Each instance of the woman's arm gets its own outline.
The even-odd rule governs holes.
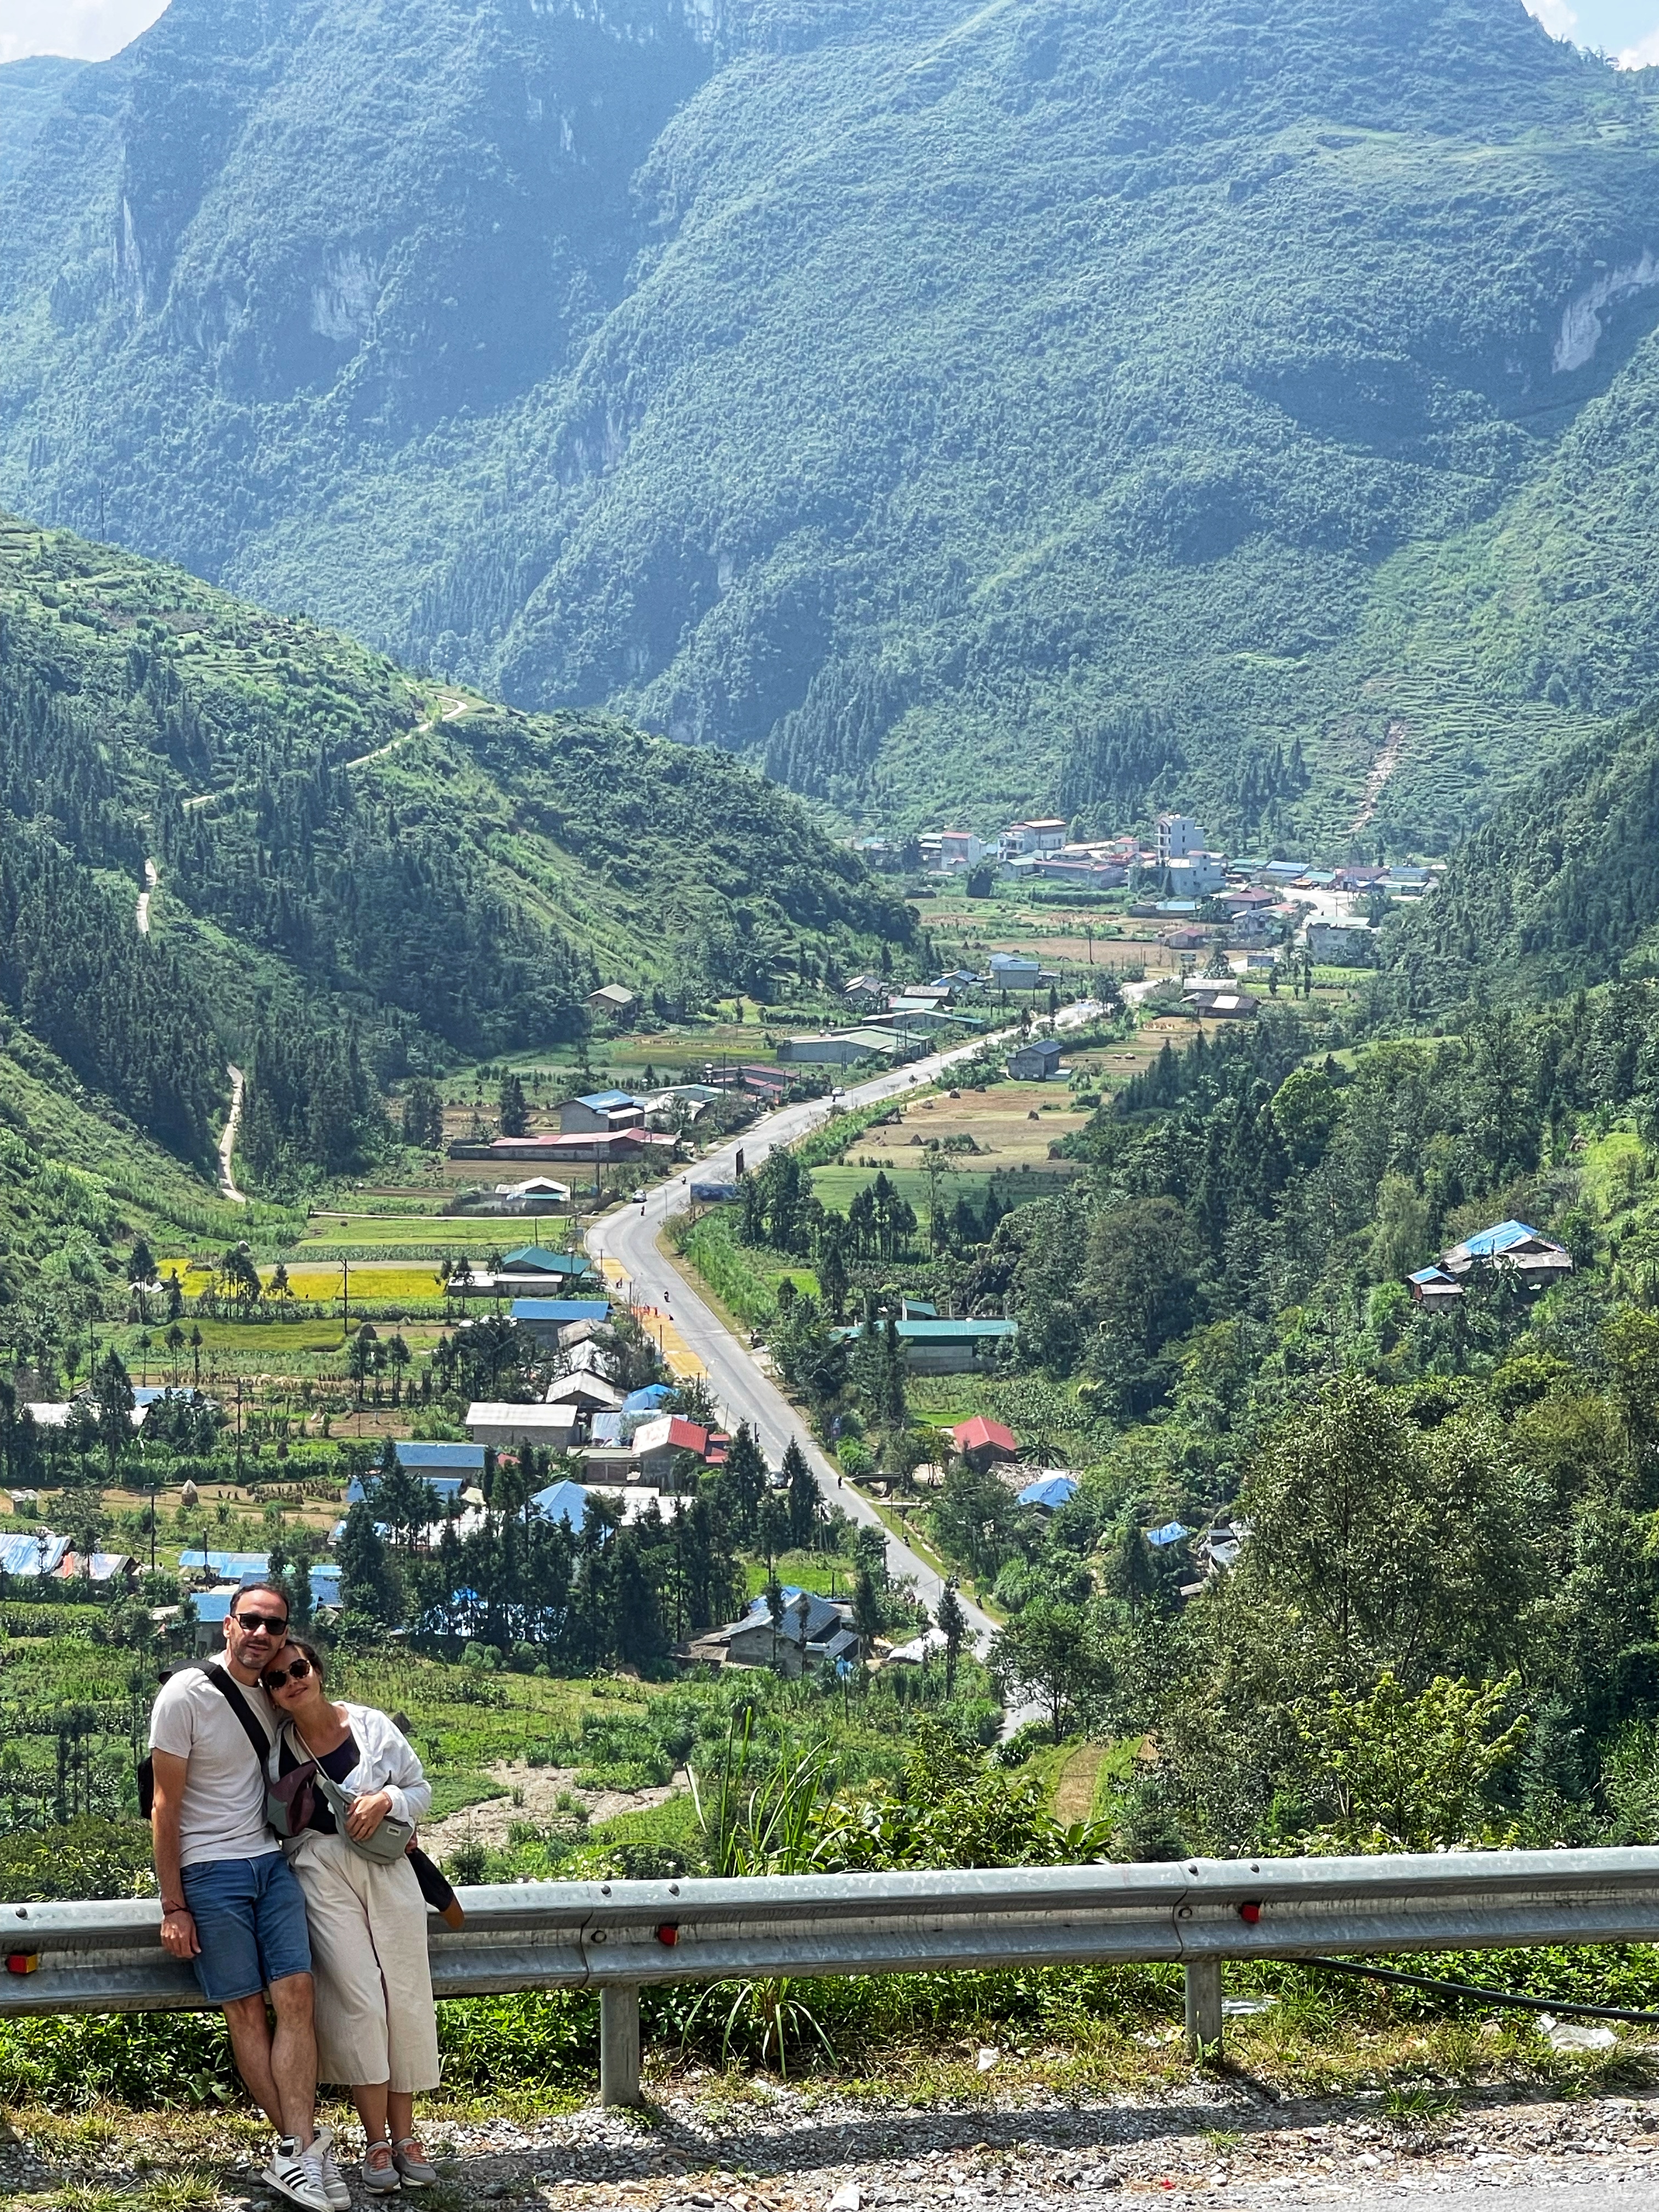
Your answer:
[[[373,1709],[363,1709],[362,1755],[351,1779],[355,1787],[364,1793],[384,1790],[388,1801],[390,1815],[416,1824],[429,1811],[433,1792],[413,1747],[386,1715]]]

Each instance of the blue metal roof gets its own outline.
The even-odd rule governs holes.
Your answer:
[[[623,1091],[614,1090],[582,1096],[577,1103],[596,1111],[603,1111],[616,1108],[631,1106],[637,1103],[632,1095]]]
[[[1147,1542],[1156,1547],[1165,1547],[1180,1540],[1191,1532],[1177,1521],[1171,1521],[1158,1528],[1146,1532]]]
[[[26,1577],[53,1573],[70,1547],[70,1540],[43,1528],[39,1534],[11,1534],[0,1538],[0,1570],[10,1575]]]
[[[1069,1475],[1056,1474],[1038,1478],[1017,1494],[1017,1503],[1055,1509],[1064,1505],[1076,1494],[1079,1486],[1076,1479]]]
[[[469,1460],[462,1474],[433,1473],[420,1466],[409,1468],[442,1501],[457,1498],[462,1490],[469,1486],[472,1477],[483,1475],[484,1447],[479,1446],[448,1447],[477,1453],[477,1460]],[[374,1473],[366,1480],[353,1477],[344,1493],[344,1502],[349,1505],[371,1500],[381,1478]]]
[[[1462,1249],[1474,1257],[1490,1257],[1511,1249],[1519,1243],[1534,1239],[1547,1242],[1534,1227],[1510,1219],[1479,1232],[1466,1240]]]
[[[226,1580],[237,1579],[251,1575],[264,1575],[269,1572],[269,1553],[198,1549],[185,1549],[180,1554],[180,1568],[205,1570],[213,1572]]]
[[[484,1464],[484,1446],[469,1442],[434,1442],[398,1439],[394,1445],[395,1456],[400,1468],[418,1471],[440,1470],[483,1474]]]
[[[659,1411],[676,1393],[671,1386],[659,1384],[644,1387],[629,1394],[624,1398],[620,1411],[624,1413]]]
[[[574,1531],[580,1531],[585,1522],[589,1504],[588,1492],[580,1484],[567,1480],[552,1485],[534,1495],[530,1502],[549,1520],[562,1520]]]
[[[610,1304],[602,1300],[521,1298],[512,1301],[510,1310],[512,1319],[518,1322],[568,1323],[602,1321],[609,1317]]]

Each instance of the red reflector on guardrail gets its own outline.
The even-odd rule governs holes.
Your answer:
[[[678,1923],[666,1923],[658,1925],[655,1930],[656,1940],[665,1948],[672,1948],[678,1944],[679,1931]]]
[[[1258,1923],[1261,1916],[1262,1908],[1260,1903],[1252,1901],[1241,1904],[1237,1909],[1239,1917],[1247,1923],[1254,1925]]]
[[[8,1955],[6,1961],[7,1971],[10,1973],[18,1975],[27,1974],[37,1970],[40,1964],[39,1954],[31,1953],[15,1953]]]

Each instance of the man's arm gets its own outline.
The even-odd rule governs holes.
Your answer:
[[[200,1948],[193,1919],[185,1905],[179,1859],[179,1812],[188,1763],[185,1756],[157,1750],[151,1753],[154,1788],[151,1820],[154,1863],[163,1908],[161,1942],[172,1955],[184,1960],[198,1955]]]

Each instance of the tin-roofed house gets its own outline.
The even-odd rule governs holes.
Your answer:
[[[859,1657],[860,1642],[850,1605],[789,1586],[782,1590],[781,1616],[775,1622],[765,1595],[756,1597],[742,1618],[696,1640],[681,1655],[695,1662],[771,1668],[788,1679],[798,1679],[810,1668],[834,1668]]]
[[[1447,1275],[1460,1280],[1479,1267],[1501,1267],[1510,1271],[1530,1289],[1540,1289],[1572,1274],[1574,1262],[1566,1248],[1521,1221],[1508,1220],[1479,1232],[1442,1255],[1440,1267]]]
[[[509,1308],[511,1321],[526,1330],[542,1349],[554,1349],[562,1341],[564,1331],[586,1322],[603,1322],[610,1319],[610,1304],[603,1300],[522,1297],[514,1299]]]

